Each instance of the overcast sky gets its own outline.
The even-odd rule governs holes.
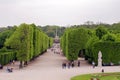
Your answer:
[[[63,25],[61,26],[74,25],[81,24],[87,21],[102,22],[109,23],[120,22],[120,0],[0,0],[0,25],[1,27],[5,27],[9,25],[18,25],[22,23],[34,23],[37,25]]]

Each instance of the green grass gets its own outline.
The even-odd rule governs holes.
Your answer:
[[[100,80],[120,80],[120,73],[100,73],[98,74],[89,74],[76,76],[71,78],[71,80],[91,80],[91,78],[98,78]]]

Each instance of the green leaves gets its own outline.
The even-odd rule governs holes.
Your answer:
[[[12,35],[15,30],[14,26],[13,28],[9,29],[6,30],[1,32],[0,35],[0,48],[2,48],[3,47],[6,40],[7,39]]]
[[[101,39],[102,37],[102,36],[108,33],[106,28],[102,26],[101,26],[97,28],[96,31],[96,36],[100,37],[98,38]]]
[[[98,52],[101,51],[102,53],[103,64],[104,63],[110,63],[111,62],[115,64],[119,64],[120,58],[120,53],[119,55],[120,51],[120,42],[108,42],[104,41],[106,42],[99,42],[95,43],[92,47],[92,51],[95,63],[96,62],[97,63]]]
[[[110,41],[115,42],[117,39],[115,35],[113,34],[109,34],[111,33],[104,35],[102,38],[103,41]]]
[[[66,31],[62,37],[61,40],[62,40],[61,43],[63,51],[68,60],[75,60],[79,57],[78,56],[79,51],[86,48],[86,44],[90,37],[89,33],[88,35],[88,30],[83,28],[78,28],[80,29],[70,29],[66,30]]]
[[[49,46],[49,44],[52,45],[52,40],[51,38],[49,42],[49,37],[40,30],[40,28],[36,27],[37,26],[33,24],[29,25],[24,23],[22,24],[21,24],[9,39],[7,39],[5,43],[6,47],[10,47],[12,49],[17,52],[17,56],[16,56],[19,61],[28,61],[37,56],[43,52],[46,51],[46,50]]]

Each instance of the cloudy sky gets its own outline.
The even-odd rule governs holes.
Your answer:
[[[68,25],[81,24],[87,21],[101,22],[108,23],[120,22],[120,0],[0,0],[0,26],[4,27],[10,25],[18,25],[21,23],[34,23],[37,25],[60,25],[64,26]]]

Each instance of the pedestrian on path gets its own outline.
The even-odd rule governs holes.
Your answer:
[[[68,63],[68,69],[70,69],[70,65],[71,65],[69,61]]]
[[[95,68],[95,62],[94,61],[92,62],[93,68]]]
[[[71,63],[72,69],[74,66],[74,62]]]
[[[102,69],[102,73],[104,73],[104,69]]]
[[[12,62],[13,66],[15,64],[15,60],[13,60]]]
[[[66,63],[64,61],[62,64],[62,68],[65,69],[66,67]]]
[[[66,68],[66,63],[64,63],[64,68]]]
[[[78,61],[78,67],[80,67],[80,61]]]
[[[1,63],[0,65],[0,69],[3,69],[3,65]]]
[[[62,67],[64,70],[64,63],[62,63]]]

